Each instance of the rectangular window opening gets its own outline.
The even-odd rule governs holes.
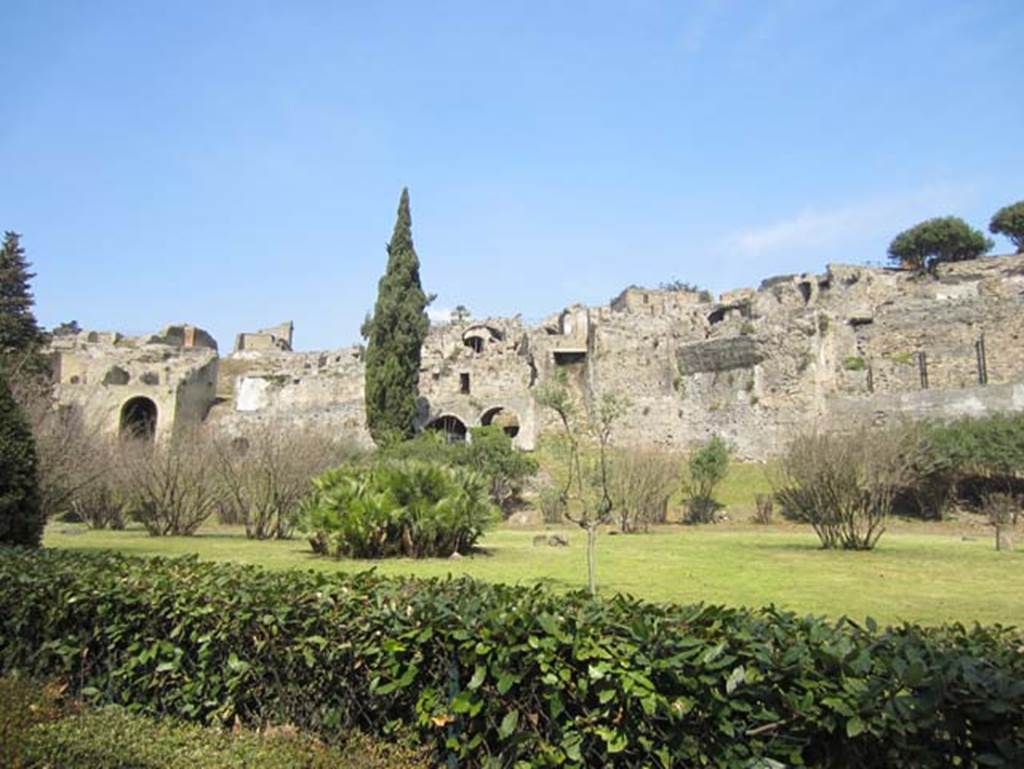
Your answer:
[[[470,394],[471,389],[470,386],[470,373],[460,373],[460,392],[463,394]]]

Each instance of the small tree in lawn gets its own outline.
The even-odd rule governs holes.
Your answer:
[[[598,527],[611,522],[613,509],[610,473],[610,444],[613,425],[624,414],[627,404],[621,397],[608,393],[590,408],[581,409],[576,406],[563,377],[544,386],[537,395],[538,404],[554,411],[560,422],[566,443],[566,477],[560,495],[565,517],[587,532],[588,587],[591,594],[596,594],[596,541]],[[584,472],[583,442],[587,437],[596,442],[597,466],[592,474],[594,485],[593,492],[588,487],[588,474]]]
[[[993,242],[981,232],[971,227],[959,217],[949,216],[926,220],[898,234],[891,243],[888,250],[888,258],[903,267],[921,271],[933,272],[939,263],[961,261],[978,258],[992,248]]]
[[[31,431],[20,407],[12,395],[2,368],[0,368],[0,543],[35,547],[40,544],[45,521],[40,502],[37,479],[35,446]]]
[[[688,476],[683,487],[687,506],[686,523],[714,523],[716,513],[722,506],[714,497],[714,490],[724,479],[728,470],[730,455],[730,448],[723,439],[716,435],[699,445],[691,454],[687,462]]]
[[[373,314],[367,318],[363,326],[363,334],[367,339],[365,359],[365,401],[368,427],[375,441],[382,443],[411,437],[413,433],[422,345],[429,328],[429,321],[425,311],[430,300],[421,287],[418,258],[413,245],[408,190],[402,189],[394,232],[387,248],[388,260],[386,271],[378,285],[378,295]]]
[[[1007,237],[1015,246],[1018,254],[1024,254],[1024,199],[1004,207],[997,211],[990,221],[989,230],[994,234],[1001,234]]]

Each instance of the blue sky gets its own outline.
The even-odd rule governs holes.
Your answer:
[[[1024,197],[1023,4],[1018,0],[978,2],[473,2],[60,2],[4,0],[0,5],[4,118],[0,123],[0,228],[18,230],[38,275],[34,283],[39,320],[48,326],[73,318],[86,327],[141,332],[183,319],[205,326],[229,350],[235,333],[293,318],[298,348],[310,349],[356,343],[361,320],[373,303],[400,189],[408,184],[424,286],[438,295],[435,310],[466,304],[478,315],[520,313],[533,321],[572,302],[603,303],[626,285],[684,279],[718,291],[757,283],[769,274],[821,270],[828,261],[880,262],[894,233],[929,216],[955,213],[984,228],[994,209]]]

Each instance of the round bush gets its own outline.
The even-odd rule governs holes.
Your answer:
[[[304,524],[314,551],[339,557],[371,558],[392,557],[436,557],[469,552],[483,533],[499,516],[490,500],[486,480],[482,475],[460,468],[453,468],[427,462],[410,460],[385,462],[370,466],[345,466],[326,472],[314,481],[316,492],[306,505]]]

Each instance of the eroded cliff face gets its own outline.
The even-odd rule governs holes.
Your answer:
[[[423,349],[419,425],[459,435],[480,424],[500,424],[522,449],[533,448],[541,434],[555,425],[535,401],[536,388],[561,372],[582,400],[590,401],[608,392],[625,396],[631,404],[614,437],[622,445],[683,448],[716,432],[729,440],[744,458],[764,458],[777,452],[796,431],[862,422],[881,423],[901,415],[939,418],[1024,408],[1024,256],[1001,256],[941,266],[935,278],[880,268],[832,265],[823,273],[777,277],[764,281],[759,288],[729,291],[716,301],[704,293],[631,288],[603,307],[573,306],[531,328],[517,318],[493,318],[433,326]],[[358,347],[303,354],[282,350],[243,350],[221,359],[216,391],[208,387],[205,406],[197,388],[187,387],[188,414],[210,411],[205,421],[214,428],[241,434],[255,421],[283,419],[318,424],[369,444],[364,418],[362,349]],[[97,361],[97,369],[116,363],[116,345],[87,342],[81,334],[76,354]],[[184,369],[209,371],[187,346],[171,347]],[[96,384],[93,373],[87,388],[116,388],[124,385]]]

